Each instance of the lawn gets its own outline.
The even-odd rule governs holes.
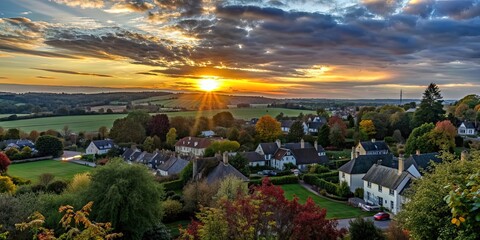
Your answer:
[[[9,175],[31,180],[33,182],[37,181],[39,176],[44,173],[50,173],[54,175],[56,179],[68,180],[72,179],[75,174],[85,172],[92,170],[91,167],[84,166],[77,164],[66,162],[51,160],[45,160],[43,161],[31,162],[25,163],[13,164],[9,166],[8,171]]]
[[[73,132],[85,131],[97,131],[102,126],[112,127],[113,123],[116,119],[122,118],[126,116],[125,114],[106,114],[104,115],[91,115],[69,116],[50,117],[0,122],[0,127],[6,129],[13,128],[17,128],[28,132],[33,130],[42,131],[52,129],[60,131],[67,124]],[[305,110],[286,109],[278,108],[264,108],[242,108],[214,110],[196,111],[175,112],[165,113],[171,117],[176,116],[191,117],[202,116],[211,117],[216,114],[223,111],[229,111],[233,114],[235,118],[247,120],[254,118],[259,118],[264,115],[270,115],[274,117],[282,112],[287,116],[298,116],[302,111],[304,114],[313,113],[313,111]]]
[[[325,208],[327,211],[327,218],[334,218],[338,219],[353,218],[360,216],[371,216],[371,213],[365,212],[357,208],[352,207],[345,204],[332,201],[320,197],[312,193],[303,187],[299,184],[289,184],[280,186],[285,192],[285,196],[289,199],[293,199],[294,194],[300,199],[300,203],[304,203],[308,197],[311,197],[317,205],[318,204],[321,208]]]

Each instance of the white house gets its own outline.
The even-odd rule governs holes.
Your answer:
[[[205,138],[189,137],[185,137],[181,139],[175,144],[175,152],[176,152],[182,155],[191,155],[199,157],[204,155],[205,153],[206,148],[210,146],[211,144],[211,140]]]
[[[112,140],[108,139],[104,140],[95,140],[90,143],[86,150],[86,154],[89,155],[98,154],[96,155],[101,155],[105,154],[114,147],[114,143]]]
[[[472,122],[462,122],[458,128],[458,135],[463,136],[476,135],[477,133],[475,126]]]

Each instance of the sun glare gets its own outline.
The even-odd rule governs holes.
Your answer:
[[[211,79],[202,79],[204,80],[200,80],[198,84],[200,89],[204,91],[210,92],[216,90],[219,86],[219,84],[217,80]]]

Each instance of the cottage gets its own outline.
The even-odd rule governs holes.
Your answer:
[[[264,157],[257,152],[253,151],[249,152],[240,152],[239,154],[245,158],[249,161],[249,166],[266,166],[266,161]]]
[[[114,147],[114,143],[112,140],[108,139],[104,140],[95,140],[90,143],[86,150],[86,154],[89,155],[98,154],[96,155],[101,155],[105,154]]]
[[[211,144],[211,140],[204,138],[190,137],[186,137],[181,139],[175,144],[175,152],[182,155],[191,155],[199,157],[203,156],[205,152],[206,148],[208,148]]]
[[[188,165],[189,161],[179,158],[171,156],[167,161],[166,161],[161,165],[158,168],[157,173],[162,176],[169,176],[174,174],[178,174]]]
[[[477,133],[476,128],[474,123],[470,122],[462,122],[458,128],[458,135],[463,136],[467,136],[476,135]]]
[[[388,154],[390,151],[388,145],[383,141],[377,141],[374,139],[370,140],[372,141],[366,141],[360,142],[357,146],[355,151],[357,155],[381,155]]]
[[[281,144],[280,140],[275,141],[277,142],[269,143],[260,143],[257,147],[255,151],[256,152],[262,156],[264,157],[266,166],[272,166],[272,165],[271,161],[273,156],[276,152],[281,146]]]
[[[407,171],[417,178],[421,176],[423,172],[431,170],[432,169],[430,169],[432,161],[434,163],[441,163],[442,159],[438,157],[439,153],[433,152],[435,153],[426,153],[422,154],[417,149],[416,153],[405,160],[405,166],[404,166],[406,170]]]
[[[292,163],[290,164],[296,165],[299,169],[303,171],[307,170],[308,166],[312,164],[324,164],[328,163],[328,159],[322,146],[321,148],[316,141],[313,147],[309,142],[305,143],[303,138],[300,143],[287,143],[282,147],[278,148],[274,155],[272,159],[272,166],[278,169],[284,169],[285,164]]]
[[[193,159],[193,180],[205,179],[210,184],[221,181],[226,178],[230,176],[235,177],[244,181],[249,181],[249,178],[245,176],[238,170],[228,163],[229,154],[226,151],[222,156],[218,155],[214,157],[207,158]],[[207,169],[210,166],[214,166],[213,168]]]

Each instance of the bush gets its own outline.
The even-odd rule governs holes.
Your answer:
[[[366,220],[362,218],[357,218],[354,220],[349,221],[350,226],[349,228],[350,236],[351,240],[362,240],[366,239],[375,240],[382,240],[386,239],[381,230],[376,227],[375,226],[372,220]]]
[[[58,180],[49,184],[46,189],[47,189],[48,192],[53,192],[57,194],[61,194],[68,186],[68,184],[64,181]]]
[[[169,230],[165,225],[160,223],[161,224],[159,224],[153,228],[145,232],[142,238],[142,240],[168,240],[172,239],[172,237]]]
[[[184,186],[184,181],[180,179],[178,180],[162,183],[162,184],[167,192],[168,191],[182,190]]]
[[[395,143],[396,142],[394,138],[390,136],[388,136],[384,138],[384,141],[389,145],[391,145]]]
[[[31,183],[31,180],[24,179],[20,177],[12,176],[10,176],[10,177],[14,184],[18,186],[23,185],[27,185]]]
[[[276,176],[278,177],[282,176],[293,175],[293,172],[289,170],[282,170],[284,171],[277,172]]]
[[[10,177],[6,176],[0,176],[0,193],[8,193],[12,194],[16,191],[16,187]]]
[[[169,220],[176,219],[178,215],[182,212],[183,207],[182,203],[176,200],[166,199],[162,204],[164,212],[164,221],[169,222]]]
[[[337,194],[337,191],[338,185],[321,178],[316,174],[306,174],[304,177],[304,181],[307,183],[325,190],[329,193],[332,194]],[[324,175],[328,176],[328,174],[333,174],[333,172],[331,173],[326,173],[322,175],[326,176]]]
[[[337,188],[337,195],[341,197],[346,198],[352,195],[352,194],[349,187],[347,182],[343,180]]]
[[[44,173],[39,176],[39,184],[44,186],[47,187],[49,183],[51,183],[55,177],[53,174],[49,173]]]
[[[355,189],[354,195],[355,197],[363,199],[364,195],[364,189],[362,188],[359,188]]]
[[[35,193],[44,192],[46,192],[46,187],[44,185],[40,184],[35,184],[37,185],[33,185],[31,188],[31,191]]]
[[[318,174],[325,173],[331,171],[326,167],[322,165],[314,164],[312,165],[310,165],[309,169],[309,173],[312,174]]]
[[[289,176],[273,177],[269,177],[271,183],[275,185],[279,185],[292,184],[298,183],[298,177],[294,175],[287,175]],[[262,179],[256,179],[258,180],[253,180],[249,182],[249,186],[254,185],[261,185],[262,181]]]

